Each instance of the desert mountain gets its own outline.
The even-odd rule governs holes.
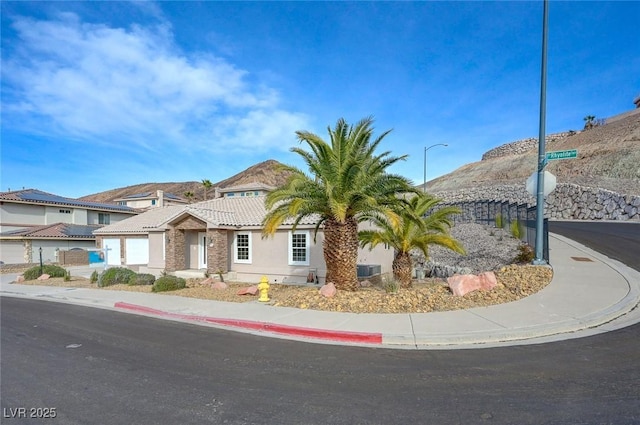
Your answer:
[[[558,183],[574,183],[582,186],[605,189],[627,195],[640,195],[640,108],[607,119],[601,124],[587,130],[566,132],[547,136],[546,152],[577,149],[578,154],[576,159],[550,161],[545,169],[556,175]],[[450,173],[428,182],[427,187],[429,192],[457,191],[480,186],[492,186],[522,184],[535,171],[537,162],[537,137],[500,145],[484,154],[483,160],[465,165]],[[85,196],[79,199],[97,202],[111,202],[116,199],[135,194],[160,190],[183,197],[185,192],[194,192],[194,201],[202,200],[204,196],[203,187],[200,181],[166,183],[144,183]],[[251,167],[231,177],[213,184],[207,197],[213,197],[213,187],[223,188],[257,182],[274,186],[282,185],[290,174],[278,169],[280,162],[273,160],[267,160]]]
[[[185,192],[192,192],[194,195],[193,201],[204,200],[204,189],[200,181],[191,181],[189,182],[151,183],[146,183],[128,186],[85,196],[79,199],[94,202],[114,202],[112,200],[132,195],[148,192],[154,193],[157,190],[162,190],[166,193],[170,193],[183,198]],[[257,182],[273,186],[278,186],[284,184],[290,173],[278,169],[282,164],[274,160],[268,160],[252,166],[242,172],[213,184],[211,189],[209,189],[208,198],[214,197],[214,187],[224,188]]]
[[[577,149],[577,158],[550,161],[545,169],[555,175],[559,183],[572,183],[587,187],[600,188],[627,195],[640,195],[640,108],[606,119],[602,124],[577,132],[571,131],[547,136],[546,152]],[[434,193],[445,191],[456,191],[474,187],[523,184],[530,175],[536,171],[538,148],[537,138],[509,143],[488,151],[480,161],[465,165],[452,172],[427,183],[427,191]]]

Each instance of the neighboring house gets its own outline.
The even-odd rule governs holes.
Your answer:
[[[138,266],[138,270],[159,275],[162,271],[185,276],[197,271],[197,275],[225,273],[232,279],[257,283],[264,274],[271,282],[284,283],[305,283],[309,277],[324,284],[326,269],[323,253],[323,233],[321,228],[314,241],[314,233],[317,217],[311,217],[301,221],[296,230],[292,232],[292,221],[284,223],[273,237],[262,238],[262,221],[266,214],[264,194],[247,196],[225,196],[181,207],[175,206],[154,209],[131,218],[95,231],[98,248],[108,248],[108,264],[114,265]],[[360,249],[358,264],[378,265],[381,273],[390,273],[394,253],[392,249],[380,246],[372,250]],[[235,193],[247,192],[236,188]]]
[[[226,188],[215,188],[215,198],[222,197],[248,197],[266,195],[270,191],[274,189],[274,187],[262,183],[254,182],[255,183],[244,184]]]
[[[122,198],[113,199],[118,205],[131,207],[138,209],[144,209],[174,205],[185,205],[189,203],[188,201],[170,193],[166,193],[162,190],[157,190],[155,193],[151,192],[129,195]]]
[[[0,192],[0,261],[5,264],[38,263],[41,249],[44,262],[57,262],[59,251],[76,248],[87,249],[95,248],[95,238],[93,231],[105,225],[118,222],[137,214],[133,208],[111,204],[88,202],[63,197],[34,189],[27,189],[19,191]]]

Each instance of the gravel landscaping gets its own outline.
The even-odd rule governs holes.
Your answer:
[[[271,305],[316,310],[361,313],[400,313],[444,311],[486,306],[514,301],[538,292],[552,280],[552,270],[547,266],[516,265],[512,264],[521,243],[504,230],[476,224],[459,224],[452,229],[452,234],[465,245],[467,255],[463,256],[438,247],[431,247],[429,262],[419,255],[413,257],[428,270],[436,265],[445,266],[476,274],[485,271],[495,271],[498,285],[490,291],[475,291],[461,297],[453,295],[444,278],[430,276],[414,281],[413,288],[401,289],[395,294],[387,293],[382,286],[363,287],[357,292],[338,291],[334,297],[327,298],[319,294],[317,287],[272,284],[269,293]],[[187,288],[156,294],[161,297],[163,294],[231,302],[257,302],[258,295],[236,295],[239,290],[255,283],[230,282],[226,289],[214,289],[209,285],[202,285],[200,280],[190,278],[187,282]],[[44,281],[34,280],[24,282],[20,284],[98,288],[87,279],[73,276],[69,282],[60,277]],[[151,292],[151,286],[114,285],[100,290]]]

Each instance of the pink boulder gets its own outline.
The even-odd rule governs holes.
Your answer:
[[[250,295],[254,295],[258,292],[258,288],[257,285],[253,285],[253,286],[242,288],[237,292],[237,295],[245,295],[249,294]]]
[[[319,293],[325,297],[330,298],[334,296],[337,292],[337,290],[335,286],[332,282],[328,282],[319,289]]]
[[[372,283],[368,280],[364,280],[359,283],[360,287],[371,287],[372,285]]]
[[[50,277],[50,275],[48,274],[43,274],[36,279],[38,280],[48,280]]]
[[[475,275],[467,274],[469,275],[455,275],[447,278],[447,282],[451,290],[455,296],[463,296],[468,293],[481,288],[480,278]]]
[[[490,271],[489,272],[485,272],[480,274],[479,277],[480,279],[481,289],[486,290],[490,290],[497,286],[497,280],[494,272]]]
[[[200,283],[201,286],[212,285],[214,282],[213,278],[209,277],[202,281]]]
[[[485,272],[478,275],[455,275],[447,279],[447,282],[454,295],[459,296],[463,296],[468,293],[479,289],[484,290],[492,290],[497,284],[497,280],[494,272]]]
[[[222,290],[227,288],[229,286],[224,282],[219,281],[214,283],[213,282],[212,288],[215,289]]]
[[[16,280],[15,282],[17,283],[24,282],[25,280],[24,276],[23,275],[19,275]]]

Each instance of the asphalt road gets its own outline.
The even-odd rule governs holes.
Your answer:
[[[640,272],[640,223],[618,222],[570,221],[572,222],[553,221],[549,221],[549,232],[556,233],[567,237],[591,248],[609,257],[617,260]]]
[[[3,424],[376,424],[639,424],[640,416],[640,325],[601,335],[549,344],[504,348],[446,351],[410,351],[322,345],[268,338],[104,310],[51,302],[1,297],[1,384]],[[44,412],[30,409],[55,408],[56,419],[9,418],[24,407],[26,414]]]

